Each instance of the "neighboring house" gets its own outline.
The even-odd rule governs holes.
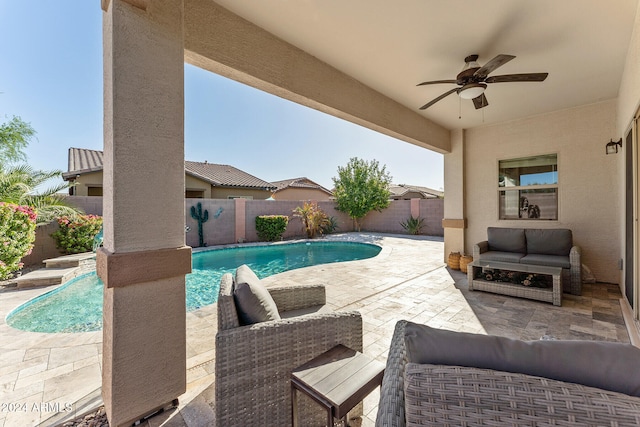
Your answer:
[[[395,200],[408,200],[417,198],[419,199],[444,198],[444,192],[431,189],[432,188],[425,187],[402,184],[398,185],[390,185],[389,190],[391,193],[390,199]]]
[[[273,184],[277,187],[272,196],[275,200],[312,200],[316,201],[325,200],[330,200],[332,197],[332,192],[324,187],[305,177],[297,178],[278,181],[274,181]]]
[[[239,198],[254,199],[268,199],[276,188],[274,184],[260,179],[232,166],[201,162],[185,161],[185,198],[204,198],[227,199]],[[70,188],[70,195],[83,196],[102,196],[103,174],[103,151],[75,148],[70,148],[68,156],[68,171],[62,174],[64,179],[76,185]]]

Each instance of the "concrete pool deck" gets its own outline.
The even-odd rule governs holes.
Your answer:
[[[587,339],[630,342],[620,303],[621,294],[617,285],[601,284],[585,285],[582,296],[563,295],[562,306],[468,290],[466,274],[448,269],[444,261],[442,238],[364,233],[331,234],[330,239],[376,243],[383,248],[379,255],[367,260],[321,265],[286,272],[264,279],[266,285],[285,282],[308,284],[325,283],[329,305],[338,310],[360,310],[364,323],[364,352],[384,362],[396,320],[404,319],[452,330],[492,334],[524,339],[538,339],[546,334],[561,339]],[[0,410],[0,426],[56,425],[64,419],[72,418],[98,406],[100,402],[102,332],[67,334],[49,334],[18,331],[5,324],[5,316],[23,302],[54,288],[48,287],[35,289],[3,289],[0,293],[0,403],[13,406]],[[169,411],[147,421],[148,426],[199,426],[215,425],[212,406],[214,402],[213,376],[217,322],[216,304],[187,314],[187,392],[181,396],[179,410]],[[379,394],[376,390],[365,400],[362,426],[373,426]]]

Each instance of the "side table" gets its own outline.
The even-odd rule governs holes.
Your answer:
[[[292,422],[294,427],[298,426],[298,415],[296,394],[297,390],[307,395],[327,410],[327,425],[332,427],[334,418],[341,419],[346,423],[347,414],[372,391],[381,384],[385,368],[384,364],[356,351],[342,345],[338,345],[292,371],[291,378],[292,404]]]

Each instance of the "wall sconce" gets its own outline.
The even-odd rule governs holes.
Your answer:
[[[620,138],[620,140],[615,142],[612,140],[608,143],[606,145],[606,154],[613,154],[618,153],[618,146],[622,147],[622,138]]]

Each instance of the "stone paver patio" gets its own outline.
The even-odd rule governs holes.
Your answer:
[[[359,233],[341,235],[331,235],[331,239],[363,241],[379,244],[384,249],[377,257],[367,260],[315,266],[283,273],[265,279],[265,283],[324,283],[327,287],[328,302],[336,310],[358,310],[364,315],[364,352],[384,362],[396,320],[404,319],[452,330],[483,333],[533,340],[549,335],[561,339],[582,339],[630,342],[620,304],[621,295],[617,285],[601,284],[585,285],[582,296],[563,295],[562,308],[551,304],[467,290],[466,274],[448,269],[444,262],[442,238]],[[23,290],[5,289],[0,293],[0,401],[4,405],[0,414],[0,426],[54,425],[97,407],[100,401],[102,333],[47,334],[18,331],[5,324],[5,315],[19,304],[52,288]],[[187,393],[180,397],[180,407],[146,421],[147,426],[206,426],[215,424],[213,416],[213,382],[216,304],[187,314]],[[373,426],[379,394],[375,391],[364,402],[363,426]],[[63,410],[68,403],[71,411]]]

